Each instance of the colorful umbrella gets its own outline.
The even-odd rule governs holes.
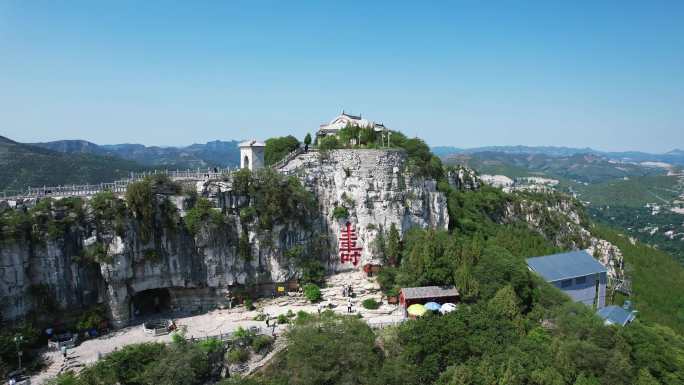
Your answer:
[[[441,305],[435,302],[429,302],[424,305],[427,310],[434,311],[439,311],[441,307]]]
[[[422,316],[427,311],[425,307],[421,304],[414,304],[410,306],[407,309],[408,314],[414,316]]]
[[[444,303],[439,310],[441,314],[445,314],[456,310],[458,306],[452,303]]]

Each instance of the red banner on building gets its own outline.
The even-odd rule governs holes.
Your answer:
[[[361,255],[362,247],[357,246],[357,237],[355,229],[352,226],[350,222],[347,222],[345,226],[342,230],[342,233],[339,239],[339,251],[341,263],[351,262],[354,266],[358,265]]]

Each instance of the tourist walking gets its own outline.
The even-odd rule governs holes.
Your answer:
[[[352,300],[350,297],[348,300],[348,313],[352,313]]]

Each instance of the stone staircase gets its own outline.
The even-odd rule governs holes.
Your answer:
[[[319,160],[319,153],[316,151],[311,151],[311,150],[307,153],[299,152],[293,156],[286,158],[282,161],[273,166],[274,169],[282,173],[287,174],[294,173],[298,169],[305,166],[318,164]]]
[[[85,364],[81,362],[79,356],[73,353],[68,354],[65,360],[61,352],[55,351],[49,351],[42,356],[49,363],[47,369],[30,378],[30,384],[39,385],[45,383],[49,380],[59,375],[70,371],[77,374],[85,367]]]

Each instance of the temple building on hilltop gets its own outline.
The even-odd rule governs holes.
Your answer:
[[[343,109],[342,113],[327,124],[321,124],[317,133],[317,138],[320,139],[323,137],[331,135],[337,136],[340,130],[349,125],[364,128],[372,128],[377,132],[386,131],[387,129],[382,123],[378,123],[365,119],[360,115],[354,115],[347,113]]]

